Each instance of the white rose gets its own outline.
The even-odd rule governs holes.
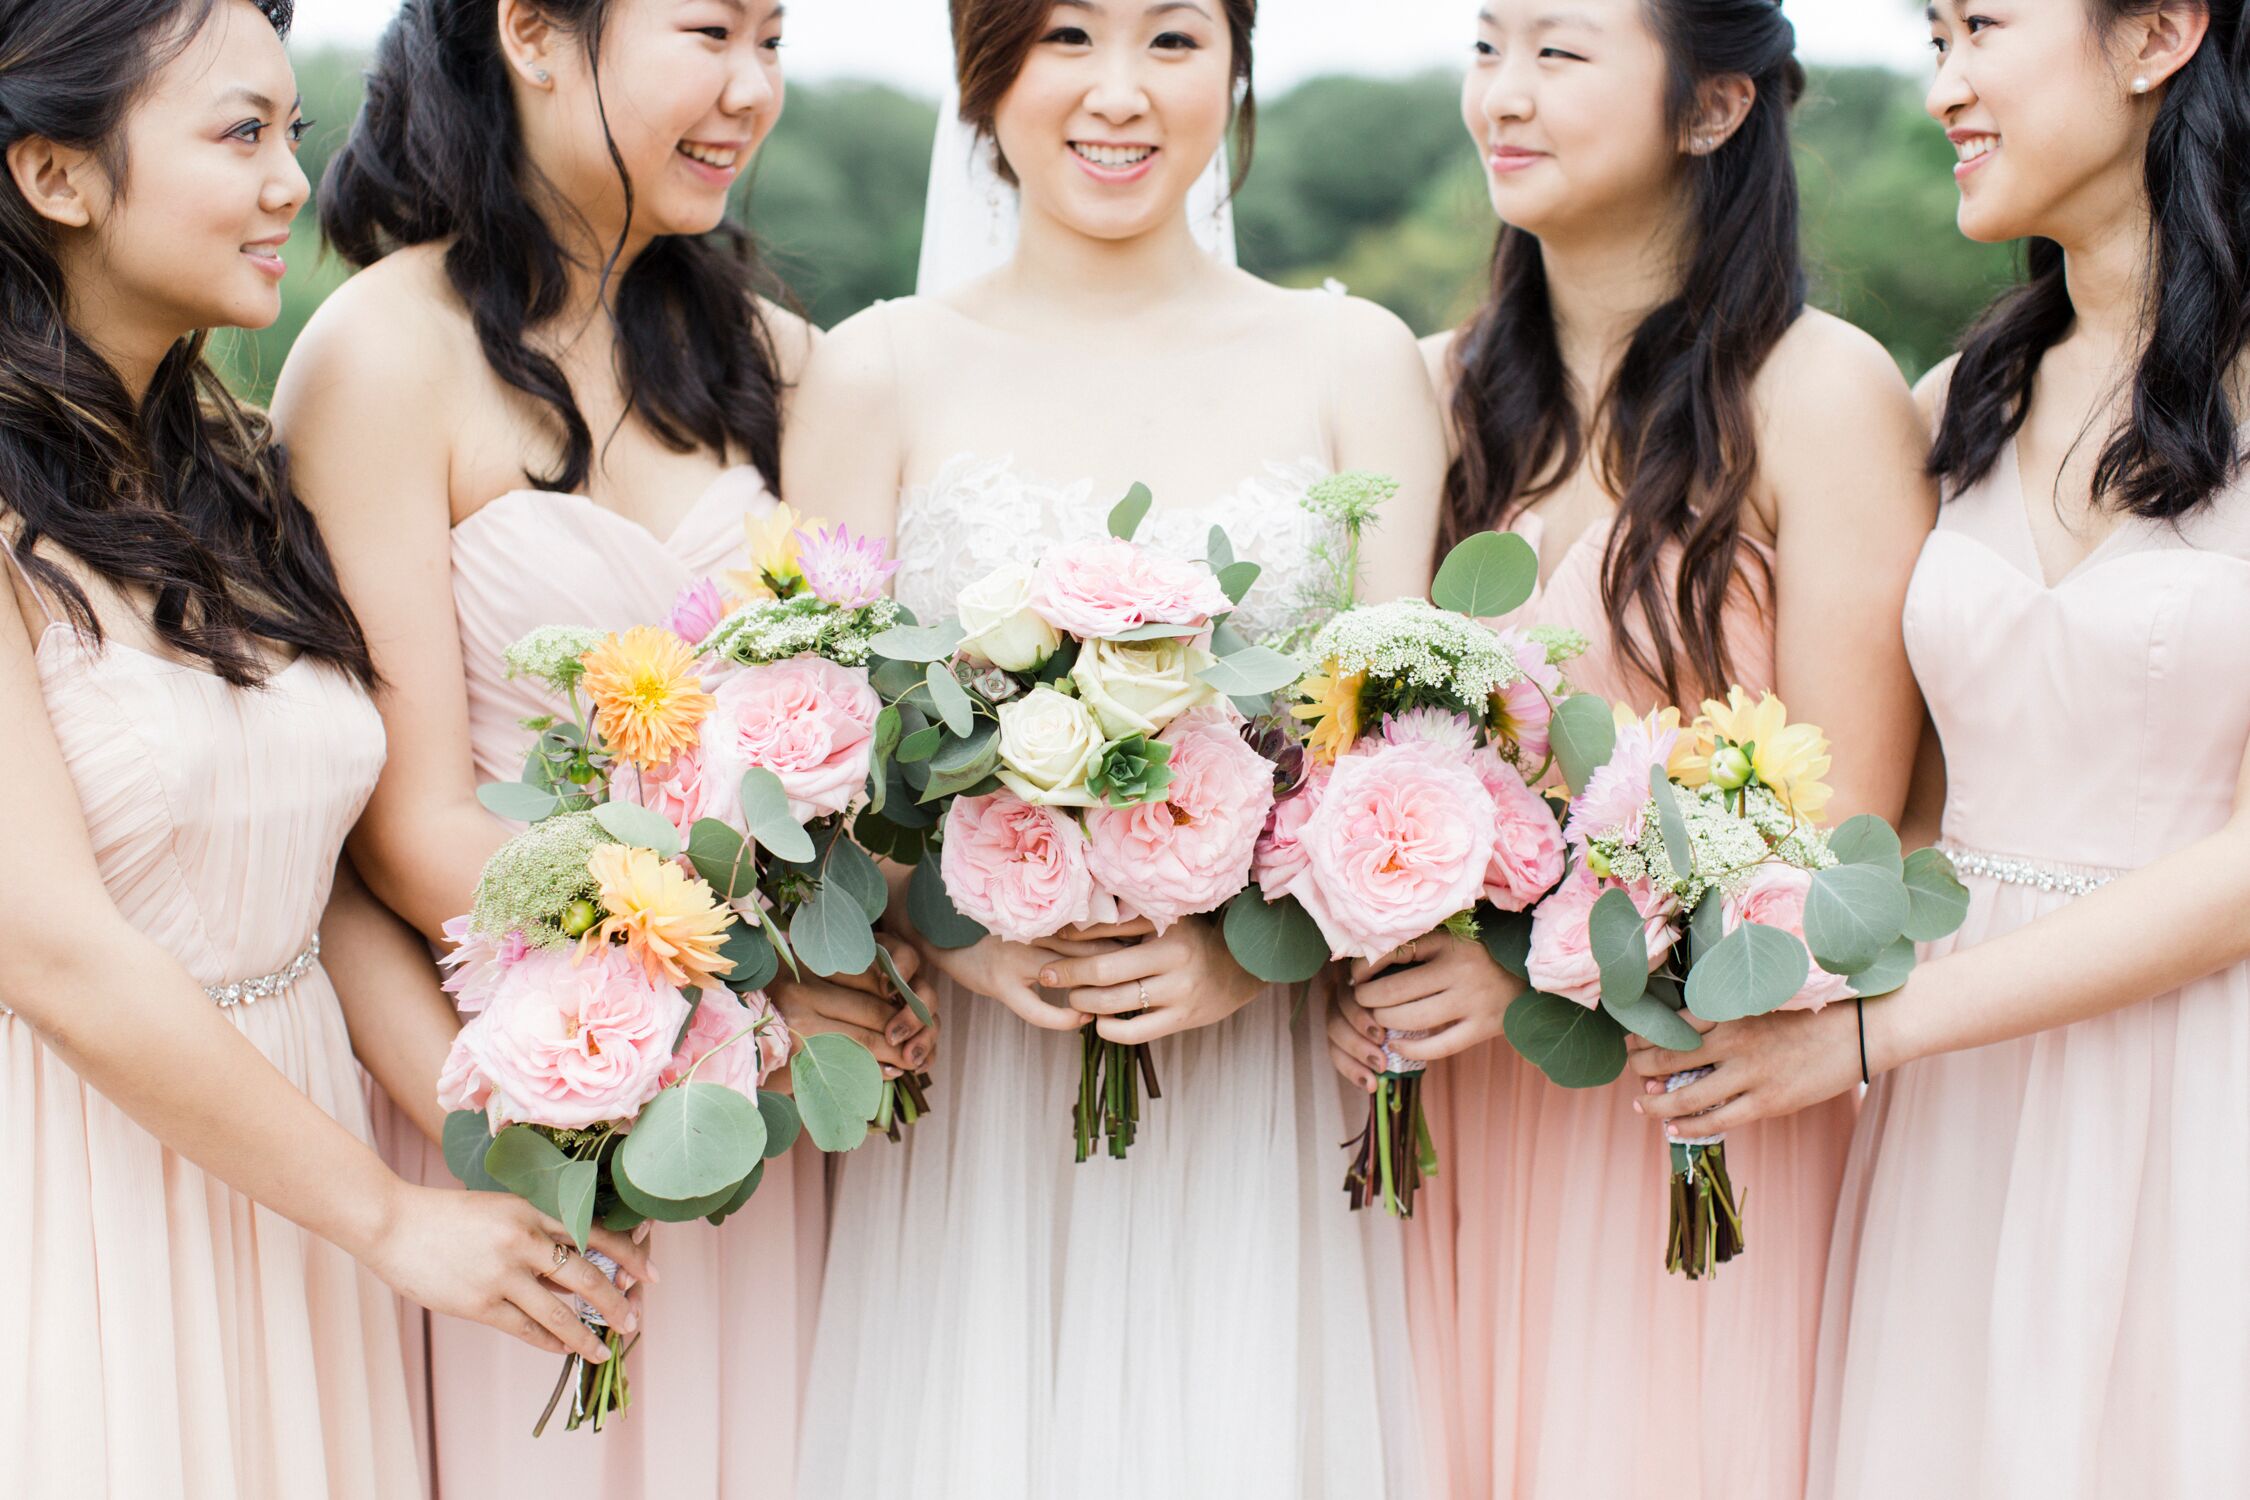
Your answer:
[[[1010,565],[960,592],[955,609],[966,633],[959,649],[1008,672],[1031,672],[1044,664],[1058,650],[1061,638],[1056,629],[1028,607],[1034,572],[1029,565]]]
[[[1100,726],[1082,703],[1054,687],[1042,685],[1024,697],[997,708],[1001,783],[1027,802],[1048,806],[1091,807],[1098,801],[1086,788],[1086,780],[1107,743]]]
[[[1183,713],[1218,699],[1216,691],[1196,678],[1217,660],[1207,651],[1186,640],[1173,638],[1130,643],[1086,642],[1070,674],[1082,697],[1112,740],[1137,734],[1154,735]]]

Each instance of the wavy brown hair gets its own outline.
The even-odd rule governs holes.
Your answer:
[[[1454,344],[1452,410],[1460,450],[1447,475],[1439,555],[1468,536],[1506,524],[1577,473],[1598,433],[1597,473],[1619,504],[1604,563],[1603,600],[1619,653],[1674,701],[1731,679],[1722,612],[1748,565],[1771,598],[1762,557],[1744,558],[1741,517],[1760,470],[1752,387],[1767,358],[1805,308],[1806,282],[1799,246],[1799,194],[1790,148],[1790,116],[1806,85],[1792,27],[1775,0],[1646,0],[1648,15],[1669,59],[1666,113],[1675,135],[1686,137],[1702,84],[1734,75],[1753,81],[1755,101],[1736,133],[1708,155],[1687,158],[1688,250],[1679,289],[1638,325],[1608,387],[1582,412],[1559,346],[1540,242],[1527,231],[1504,225],[1493,255],[1489,295]],[[1681,547],[1675,576],[1666,556],[1674,542]]]
[[[1056,0],[949,0],[960,101],[959,119],[993,144],[998,175],[1013,185],[1017,178],[994,139],[994,121],[1000,103],[1014,84],[1030,54],[1051,28]],[[1246,178],[1256,142],[1256,105],[1253,78],[1253,42],[1258,0],[1220,0],[1232,47],[1232,73],[1240,98],[1234,121],[1233,183],[1237,190]]]
[[[370,686],[376,678],[364,636],[341,592],[319,531],[290,488],[286,464],[264,414],[236,401],[206,360],[203,332],[172,347],[140,400],[67,319],[70,291],[57,252],[56,229],[11,185],[0,193],[0,508],[15,517],[14,548],[27,574],[86,638],[103,639],[101,620],[77,579],[40,551],[57,550],[128,597],[147,597],[152,630],[165,646],[238,686],[261,685],[269,673],[270,644],[334,664]],[[152,79],[196,38],[222,0],[0,0],[0,151],[33,137],[92,153],[121,193],[130,191],[122,125]],[[289,0],[254,0],[258,10],[284,35],[290,20]]]

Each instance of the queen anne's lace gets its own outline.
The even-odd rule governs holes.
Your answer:
[[[1096,496],[1090,480],[1068,485],[1041,484],[1018,473],[1012,455],[990,460],[963,454],[944,463],[928,485],[910,489],[902,500],[896,545],[896,596],[925,625],[947,616],[960,591],[1007,563],[1032,564],[1053,547],[1106,535],[1108,517],[1120,496]],[[1258,562],[1264,570],[1234,616],[1234,624],[1254,640],[1280,635],[1298,624],[1299,603],[1319,577],[1318,550],[1336,538],[1332,526],[1301,506],[1304,492],[1328,473],[1320,462],[1308,459],[1295,463],[1269,463],[1266,472],[1207,505],[1170,508],[1162,494],[1135,539],[1167,555],[1203,561],[1211,527],[1223,528],[1238,560]]]

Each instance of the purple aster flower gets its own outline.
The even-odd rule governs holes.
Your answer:
[[[793,534],[799,544],[799,568],[814,595],[827,603],[846,609],[865,607],[884,596],[890,576],[898,570],[899,562],[885,560],[886,543],[882,539],[855,537],[841,524],[830,530],[796,530]]]

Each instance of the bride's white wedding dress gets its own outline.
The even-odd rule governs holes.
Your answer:
[[[1320,1018],[1284,989],[1269,989],[1226,1022],[1155,1044],[1163,1099],[1148,1102],[1130,1158],[1074,1164],[1069,1115],[1081,1060],[1078,1036],[1034,1029],[1000,1004],[940,981],[934,1112],[894,1144],[877,1137],[839,1161],[827,1272],[807,1404],[800,1494],[808,1500],[1392,1500],[1415,1493],[1415,1437],[1396,1226],[1380,1215],[1348,1213],[1342,1191],[1346,1096],[1322,1046]],[[1032,479],[1006,457],[959,456],[901,499],[897,595],[925,621],[949,614],[958,591],[1000,566],[1103,531],[1116,496]],[[1275,463],[1206,506],[1153,511],[1139,540],[1197,559],[1214,524],[1265,571],[1235,618],[1254,637],[1290,620],[1325,534],[1298,502],[1322,463]]]

